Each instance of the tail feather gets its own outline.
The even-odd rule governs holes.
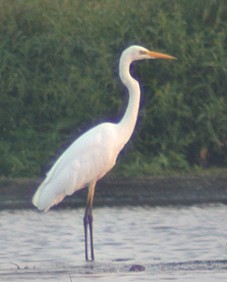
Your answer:
[[[65,191],[64,186],[65,183],[60,183],[56,181],[52,181],[50,182],[44,181],[39,187],[36,192],[32,199],[32,201],[33,205],[37,207],[39,210],[44,211],[48,211],[52,206],[56,205],[62,201],[65,197],[66,195]]]
[[[49,174],[48,173],[47,177],[41,184],[38,188],[32,200],[33,205],[37,207],[39,210],[48,211],[52,206],[56,205],[62,201],[67,195],[72,195],[75,191],[84,187],[84,185],[82,185],[83,180],[82,177],[78,183],[78,179],[77,176],[74,171],[75,170],[66,170],[66,169],[60,173],[53,176]]]

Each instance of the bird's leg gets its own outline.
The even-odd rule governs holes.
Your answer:
[[[92,208],[88,205],[86,208],[84,219],[84,226],[85,244],[85,257],[86,261],[89,261],[88,250],[88,225],[89,227],[90,242],[91,254],[91,259],[93,262],[94,258],[93,241],[93,226],[92,228],[93,223]]]
[[[87,207],[85,212],[84,219],[84,230],[85,246],[85,258],[87,262],[88,260],[88,254],[87,239],[87,226],[88,222],[87,211]]]
[[[91,208],[91,212],[88,218],[89,222],[90,238],[90,242],[91,256],[91,260],[94,261],[94,254],[93,239],[93,221],[92,210]]]
[[[94,258],[93,239],[93,220],[92,211],[94,195],[95,190],[95,186],[96,182],[92,182],[89,186],[89,188],[87,200],[87,205],[85,210],[84,221],[84,227],[85,245],[85,258],[87,262],[89,260],[88,255],[88,235],[87,228],[89,224],[90,241],[91,255],[91,259],[93,262]]]

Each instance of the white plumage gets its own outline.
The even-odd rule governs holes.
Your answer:
[[[91,129],[73,143],[56,162],[48,173],[46,178],[40,186],[33,198],[33,203],[38,209],[47,211],[48,209],[62,201],[65,196],[72,195],[74,192],[87,186],[93,181],[97,181],[107,173],[115,164],[117,156],[124,145],[118,142],[117,126],[114,124],[108,123],[104,123]]]
[[[59,158],[48,173],[45,179],[36,192],[33,198],[32,202],[38,209],[46,211],[63,200],[65,196],[71,195],[78,190],[83,188],[89,185],[88,200],[84,218],[85,242],[85,254],[86,260],[88,260],[87,243],[87,225],[89,225],[91,250],[91,259],[94,260],[92,229],[92,212],[93,200],[96,182],[106,174],[115,164],[118,155],[131,136],[134,129],[138,114],[140,95],[140,90],[139,83],[131,76],[129,71],[131,62],[136,60],[160,58],[169,59],[174,59],[174,57],[167,55],[150,51],[140,46],[131,46],[122,53],[119,66],[119,74],[122,81],[128,89],[129,93],[129,99],[128,106],[124,115],[120,122],[116,124],[112,123],[103,123],[89,130],[75,141]]]

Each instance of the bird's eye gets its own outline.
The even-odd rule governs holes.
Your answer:
[[[142,50],[140,50],[139,53],[141,55],[146,55],[146,52]]]

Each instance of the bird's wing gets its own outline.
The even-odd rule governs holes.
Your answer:
[[[92,129],[83,135],[72,144],[60,157],[56,162],[48,173],[46,178],[38,189],[33,198],[33,204],[41,210],[47,210],[52,206],[61,202],[66,195],[70,195],[89,184],[92,181],[96,181],[108,172],[115,164],[118,153],[115,148],[116,141],[115,143],[114,124],[106,123],[98,126]]]

